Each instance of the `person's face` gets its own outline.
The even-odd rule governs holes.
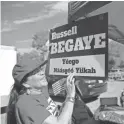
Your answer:
[[[40,88],[44,87],[48,85],[48,83],[45,76],[45,67],[40,70],[42,71],[40,71],[35,74],[28,77],[28,84],[32,87],[38,89],[42,89]]]

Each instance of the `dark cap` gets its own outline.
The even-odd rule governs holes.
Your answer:
[[[25,76],[31,72],[32,72],[37,69],[43,66],[47,63],[47,59],[45,62],[44,57],[42,58],[36,59],[38,58],[31,58],[30,56],[24,55],[23,55],[20,60],[18,60],[16,65],[14,66],[12,74],[16,84],[20,85],[21,83],[21,82]]]

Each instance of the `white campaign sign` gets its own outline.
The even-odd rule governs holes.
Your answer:
[[[82,56],[68,57],[58,58],[54,58],[50,59],[50,65],[53,65],[49,67],[51,68],[50,69],[49,74],[52,75],[68,75],[69,73],[73,73],[74,71],[76,77],[77,76],[84,76],[99,77],[97,76],[102,77],[106,76],[105,75],[105,54],[100,54],[98,55],[94,55]]]

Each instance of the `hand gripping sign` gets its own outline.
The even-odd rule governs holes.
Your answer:
[[[100,15],[95,16],[85,19],[77,21],[73,23],[68,24],[52,29],[51,28],[49,40],[51,44],[51,48],[49,56],[50,57],[49,74],[49,75],[60,76],[66,76],[70,73],[75,73],[75,76],[101,79],[105,79],[107,77],[108,73],[108,45],[108,15],[109,14],[105,13]]]

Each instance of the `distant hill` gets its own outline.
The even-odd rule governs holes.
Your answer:
[[[124,44],[121,44],[115,41],[111,40],[109,42],[109,61],[112,57],[115,61],[115,66],[116,68],[119,64],[120,66],[121,61],[123,60],[124,62]]]

